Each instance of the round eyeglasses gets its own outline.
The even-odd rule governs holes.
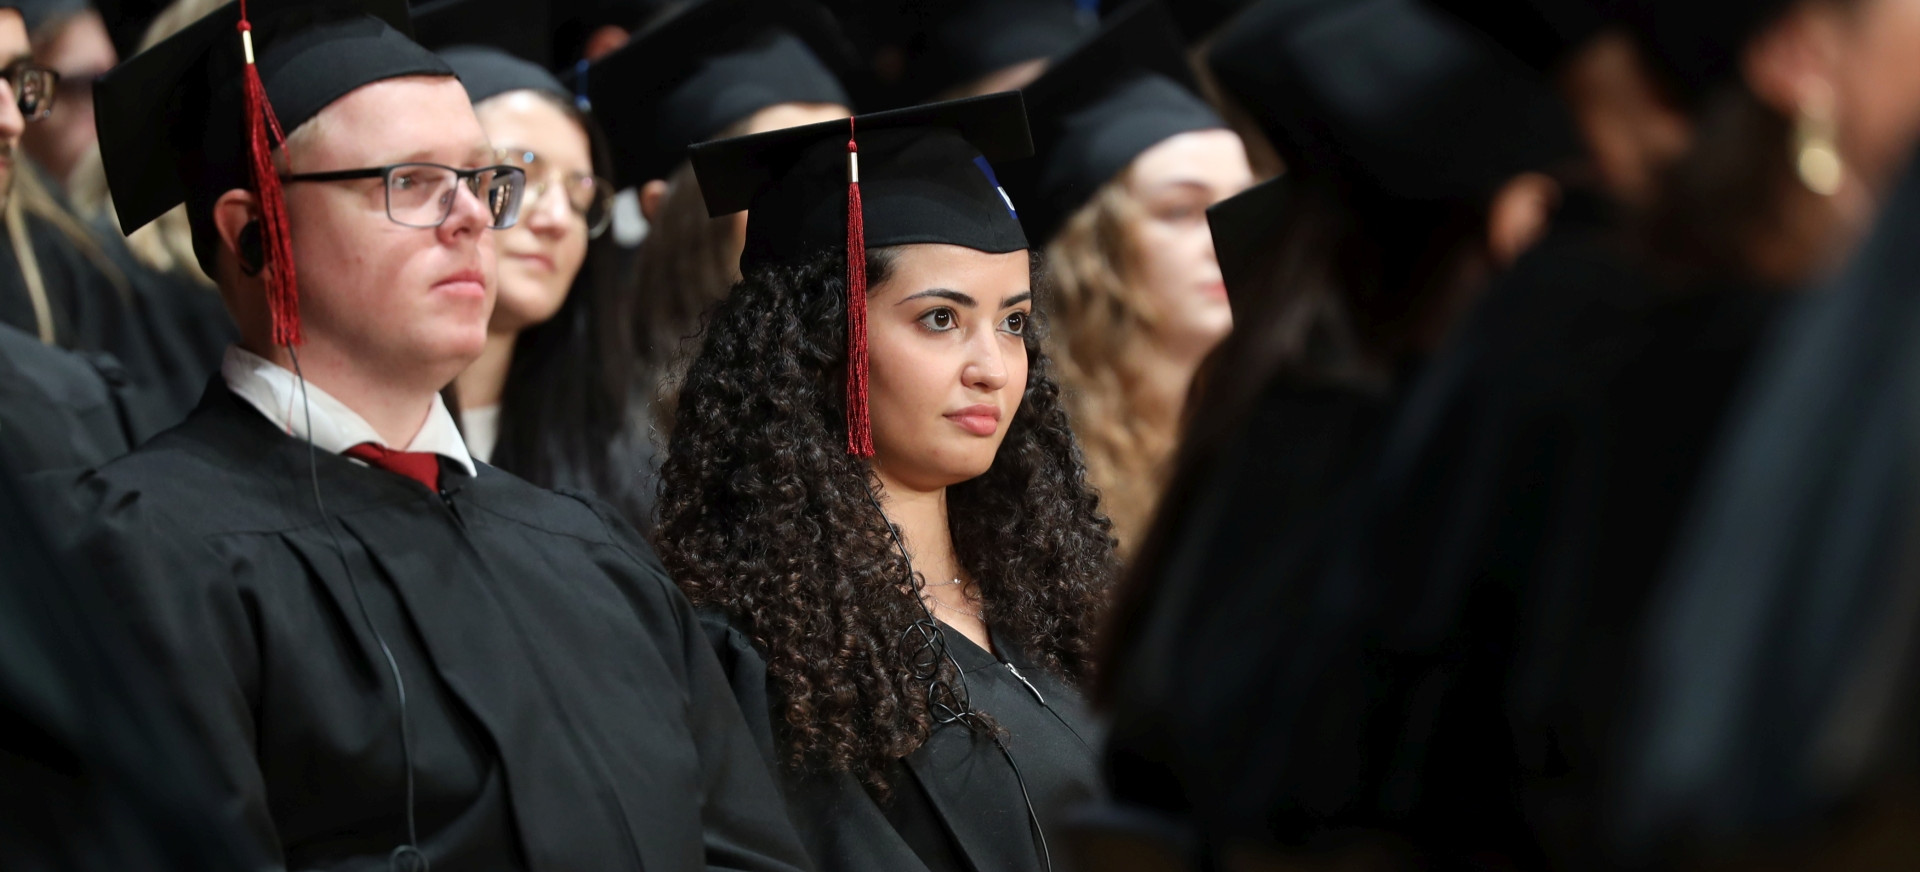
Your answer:
[[[488,212],[492,229],[508,229],[516,224],[526,188],[526,172],[518,167],[500,165],[471,169],[461,169],[433,163],[402,163],[380,167],[289,175],[282,178],[288,182],[334,182],[378,178],[382,180],[388,217],[395,223],[412,228],[428,229],[440,227],[449,217],[461,186],[474,195]]]
[[[52,69],[25,61],[18,61],[0,70],[0,77],[11,86],[17,106],[26,122],[42,121],[51,116],[55,104],[60,75]]]
[[[585,222],[591,239],[601,237],[611,224],[613,195],[612,184],[593,174],[565,171],[530,150],[516,149],[502,152],[499,158],[506,164],[523,168],[529,181],[524,203],[538,205],[551,189],[561,191],[571,211]]]

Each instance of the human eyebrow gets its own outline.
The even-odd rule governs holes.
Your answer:
[[[1001,308],[1004,309],[1012,308],[1021,304],[1030,302],[1034,297],[1031,291],[1016,294],[1005,299],[1002,304]]]
[[[929,298],[945,299],[967,308],[978,308],[978,303],[972,296],[953,290],[942,288],[933,288],[916,293],[905,298],[895,305],[901,305],[918,299]]]

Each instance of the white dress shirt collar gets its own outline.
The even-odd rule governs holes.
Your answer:
[[[228,347],[221,367],[222,377],[229,388],[281,430],[297,438],[307,438],[307,411],[302,409],[299,381],[293,372],[237,346]],[[305,389],[311,413],[313,445],[336,455],[358,444],[371,442],[386,448],[393,449],[358,413],[309,382]],[[475,464],[452,417],[439,396],[435,395],[427,420],[404,451],[433,453],[454,461],[470,475],[477,475]]]

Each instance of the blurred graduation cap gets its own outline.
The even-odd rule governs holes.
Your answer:
[[[1008,186],[1021,206],[1021,220],[1037,246],[1046,244],[1066,220],[1142,152],[1180,133],[1228,126],[1198,95],[1193,73],[1174,34],[1171,17],[1157,0],[1143,0],[1114,15],[1095,36],[1061,59],[1025,91],[1033,123],[1036,160],[1008,172]]]
[[[679,0],[552,0],[541,4],[547,8],[551,26],[549,39],[554,67],[572,69],[576,62],[584,63],[583,56],[590,39],[602,28],[615,27],[630,33],[643,28]],[[530,4],[541,0],[523,0]]]
[[[274,130],[291,132],[348,93],[367,84],[409,75],[453,75],[441,59],[412,41],[405,0],[249,0],[246,20],[237,4],[228,4],[109,71],[94,84],[95,111],[105,173],[122,229],[129,234],[185,201],[194,222],[208,222],[212,203],[228,189],[252,189],[262,199],[264,251],[277,344],[297,344],[299,328],[293,267],[279,180],[266,152],[281,143]],[[196,249],[203,266],[212,272],[213,252]],[[250,93],[249,82],[256,76],[263,100]]]
[[[1579,152],[1572,123],[1560,99],[1537,73],[1455,20],[1414,0],[1367,0],[1311,3],[1300,0],[1266,0],[1235,21],[1208,54],[1219,86],[1252,113],[1283,153],[1309,167],[1334,168],[1393,197],[1424,200],[1483,197],[1520,172],[1547,169]]]
[[[1168,5],[1185,43],[1192,45],[1200,44],[1220,31],[1223,25],[1251,4],[1252,0],[1176,0]],[[1129,0],[1101,0],[1102,14],[1109,14],[1125,6]]]
[[[908,100],[922,101],[1018,64],[1060,56],[1085,39],[1095,29],[1094,16],[1073,0],[923,0],[905,7],[904,62],[901,85]]]
[[[530,90],[548,93],[571,102],[575,95],[550,72],[551,48],[546,5],[518,0],[430,0],[414,4],[412,20],[416,42],[439,53],[466,87],[471,100],[476,103],[509,91]]]
[[[775,265],[796,263],[825,252],[846,250],[848,262],[848,433],[850,453],[871,457],[872,445],[866,410],[865,248],[939,242],[997,254],[1029,248],[1013,206],[996,181],[994,164],[1026,158],[1033,151],[1023,101],[1017,91],[919,106],[695,145],[690,156],[708,208],[713,217],[749,209],[742,274]]]
[[[1745,44],[1794,4],[1791,0],[1693,0],[1684,3],[1671,0],[1614,0],[1613,16],[1633,31],[1658,68],[1676,88],[1680,99],[1692,102],[1739,75]]]
[[[522,0],[414,0],[411,13],[414,39],[422,45],[436,51],[469,46],[488,46],[548,70],[553,66],[551,31],[547,4]]]
[[[1600,32],[1609,21],[1600,4],[1608,0],[1425,0],[1432,6],[1454,16],[1492,40],[1514,56],[1539,72],[1554,72],[1562,61]]]
[[[586,69],[585,89],[612,144],[616,158],[616,184],[623,188],[666,177],[685,158],[688,145],[706,140],[765,107],[792,102],[848,105],[851,101],[838,77],[823,56],[838,64],[851,56],[828,12],[807,0],[701,0],[638,34],[626,46]]]
[[[1261,271],[1268,266],[1276,234],[1281,226],[1287,209],[1289,180],[1285,175],[1252,187],[1209,208],[1206,215],[1230,305],[1236,318],[1246,315],[1249,294],[1260,292],[1263,282]]]

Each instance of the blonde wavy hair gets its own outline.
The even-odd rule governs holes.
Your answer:
[[[1136,277],[1140,274],[1141,253],[1131,229],[1146,216],[1128,186],[1129,173],[1123,173],[1107,183],[1067,221],[1046,248],[1047,265],[1055,290],[1053,301],[1057,359],[1072,426],[1085,452],[1089,476],[1101,495],[1103,509],[1112,520],[1123,555],[1128,555],[1149,522],[1168,477],[1171,456],[1177,443],[1180,409],[1152,399],[1144,389],[1143,350],[1159,324]]]
[[[186,276],[208,288],[214,285],[201,269],[194,254],[186,208],[182,204],[127,237],[128,248],[142,264],[159,272]],[[102,232],[119,228],[97,143],[77,163],[68,182],[69,201],[80,216],[101,226]],[[177,0],[159,14],[149,26],[139,46],[141,52],[175,34],[226,4],[230,0]]]

